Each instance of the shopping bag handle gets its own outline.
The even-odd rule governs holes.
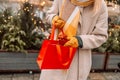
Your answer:
[[[54,40],[55,32],[55,30],[57,30],[55,27],[54,23],[52,26],[51,34],[50,35],[50,40]],[[60,29],[60,30],[62,33],[62,35],[66,35],[65,34],[63,30],[64,29]],[[58,35],[58,34],[57,33],[57,35]]]
[[[69,47],[69,58],[68,56],[69,60],[64,63],[62,63],[62,55],[60,54],[62,54],[61,50],[60,45],[56,45],[56,47],[58,54],[58,58],[63,66],[65,66],[69,64],[70,63],[69,59],[70,61],[72,57],[72,53],[73,49],[72,47]]]
[[[55,29],[55,25],[53,23],[52,28],[52,30],[50,36],[50,40],[53,40],[54,38]]]

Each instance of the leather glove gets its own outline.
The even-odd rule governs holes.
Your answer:
[[[68,41],[63,45],[65,46],[74,47],[78,47],[79,46],[78,41],[76,37],[68,37],[66,38],[70,41]]]
[[[65,21],[58,16],[54,16],[56,17],[53,17],[52,22],[52,24],[54,24],[56,28],[61,29],[64,27],[65,23]]]

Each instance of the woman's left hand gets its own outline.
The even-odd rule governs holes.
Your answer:
[[[78,41],[76,37],[67,37],[68,41],[63,45],[65,46],[74,47],[78,47],[79,46]]]

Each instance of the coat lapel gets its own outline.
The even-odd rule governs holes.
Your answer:
[[[93,30],[94,26],[92,26],[95,21],[95,18],[94,19],[93,12],[92,12],[92,6],[89,6],[89,7],[83,8],[83,12],[82,11],[81,34],[87,34],[90,33],[92,29]],[[92,27],[91,26],[92,26]]]

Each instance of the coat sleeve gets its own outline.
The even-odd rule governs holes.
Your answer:
[[[101,7],[103,8],[102,9],[100,13],[96,23],[95,26],[95,27],[91,34],[84,35],[80,35],[81,39],[82,39],[83,45],[82,49],[91,49],[96,48],[100,46],[107,40],[108,36],[108,31],[107,33],[108,29],[108,15],[107,6],[105,5]]]
[[[47,11],[46,16],[47,22],[51,24],[52,20],[52,18],[56,15],[58,15],[59,7],[59,0],[54,0],[54,1],[51,8]]]

